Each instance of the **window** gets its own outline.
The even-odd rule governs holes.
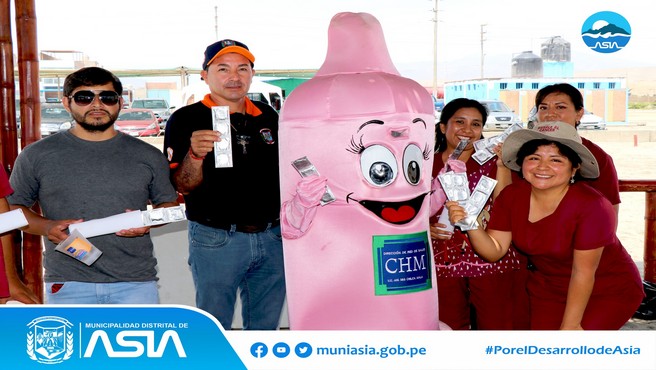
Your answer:
[[[615,85],[617,85],[613,82],[611,82],[610,84],[609,82],[609,87],[607,88],[611,89],[615,89]]]
[[[539,89],[539,83],[532,83],[532,87],[531,88],[535,90]]]
[[[594,84],[593,82],[593,88],[596,89],[600,89],[600,84],[599,82],[595,82]]]
[[[503,82],[505,83],[500,83],[500,89],[502,90],[506,90],[507,88],[507,83]]]
[[[514,88],[519,89],[523,89],[523,84],[522,82],[518,82],[517,84],[516,82],[516,87]]]
[[[585,83],[578,83],[578,85],[577,85],[579,89],[584,89],[585,87]]]

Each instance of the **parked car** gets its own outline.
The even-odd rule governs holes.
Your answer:
[[[480,100],[479,102],[487,108],[488,112],[488,116],[485,127],[486,130],[492,130],[496,129],[500,130],[504,130],[516,123],[524,125],[519,116],[503,102],[498,100]]]
[[[607,126],[603,118],[594,114],[586,109],[584,109],[584,113],[580,121],[579,129],[594,129],[605,130]],[[527,126],[529,129],[534,127],[534,126],[537,121],[537,110],[535,106],[534,106],[529,113],[529,116]]]
[[[153,111],[148,109],[135,109],[131,108],[121,110],[115,124],[117,130],[136,137],[151,136],[156,136],[160,135],[161,131],[158,120]]]
[[[441,112],[445,104],[444,101],[444,99],[439,99],[434,96],[433,95],[434,109],[435,111],[440,112]]]
[[[436,124],[439,120],[441,115],[441,112],[445,104],[443,99],[438,99],[433,95],[432,95],[434,106],[434,113],[436,121]]]
[[[157,117],[161,118],[161,122],[159,124],[161,129],[164,129],[167,121],[171,114],[171,110],[176,106],[170,107],[166,99],[156,98],[148,98],[146,99],[135,99],[131,104],[130,108],[137,108],[148,109],[152,110]]]
[[[579,129],[593,129],[606,130],[606,123],[602,117],[598,116],[587,110],[584,110],[584,114],[580,121]]]
[[[69,113],[64,107],[62,103],[41,103],[41,119],[40,126],[41,136],[45,137],[71,128],[72,124],[71,125],[72,118]]]

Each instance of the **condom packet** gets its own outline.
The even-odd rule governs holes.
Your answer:
[[[315,166],[312,164],[306,156],[293,160],[292,165],[297,171],[301,177],[307,177],[313,175],[319,175],[319,173]],[[334,202],[336,199],[331,189],[326,185],[325,187],[325,191],[319,203],[323,206],[330,203]]]
[[[475,150],[475,152],[486,151],[487,151],[488,142],[487,138],[486,138],[475,141],[473,144],[473,146]]]
[[[465,219],[461,220],[454,225],[457,226],[463,231],[472,230],[479,227],[477,220],[480,213],[483,209],[494,189],[498,181],[486,176],[482,176],[468,199],[459,201],[459,204],[464,208],[467,215]]]
[[[103,252],[86,239],[78,230],[73,230],[66,239],[58,244],[55,248],[55,250],[73,258],[89,266],[90,266],[101,256]]]
[[[213,130],[219,132],[221,136],[221,140],[214,143],[215,168],[228,168],[233,167],[231,130],[230,111],[228,106],[215,106],[211,108],[212,110],[212,116]]]
[[[472,153],[472,158],[480,165],[482,165],[491,159],[495,156],[495,154],[491,152],[484,148],[484,149],[477,151],[473,154]]]
[[[186,219],[186,215],[184,206],[180,205],[180,206],[167,207],[159,208],[154,208],[150,210],[142,211],[142,217],[144,226],[148,226],[159,225],[174,222],[182,221]]]
[[[470,194],[467,174],[463,172],[457,173],[453,171],[449,171],[438,175],[438,179],[449,201],[459,201],[468,199]]]
[[[522,124],[516,123],[509,127],[500,134],[495,136],[479,140],[473,143],[475,151],[472,157],[475,161],[481,165],[485,163],[491,159],[495,156],[494,149],[497,145],[504,142],[505,140],[511,133],[523,128]]]
[[[469,139],[461,139],[461,140],[454,150],[448,158],[446,163],[445,166],[445,172],[447,172],[451,171],[451,169],[449,163],[452,160],[457,160],[460,156],[468,144],[469,143]]]

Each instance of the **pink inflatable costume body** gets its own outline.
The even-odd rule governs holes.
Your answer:
[[[437,292],[428,231],[435,124],[431,96],[423,87],[411,80],[400,76],[390,59],[379,22],[371,15],[364,13],[339,13],[330,21],[327,58],[316,76],[298,87],[285,102],[281,115],[280,129],[281,215],[290,325],[291,329],[379,329],[383,330],[438,329]],[[302,177],[291,164],[305,156],[320,174]],[[335,202],[323,197],[327,187],[334,194]]]

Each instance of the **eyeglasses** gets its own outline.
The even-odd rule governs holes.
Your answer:
[[[81,90],[68,97],[71,99],[78,105],[82,106],[86,106],[92,103],[97,96],[102,104],[109,106],[113,106],[118,103],[120,98],[119,94],[113,91],[101,91],[97,94],[93,91],[99,91],[97,90]]]

